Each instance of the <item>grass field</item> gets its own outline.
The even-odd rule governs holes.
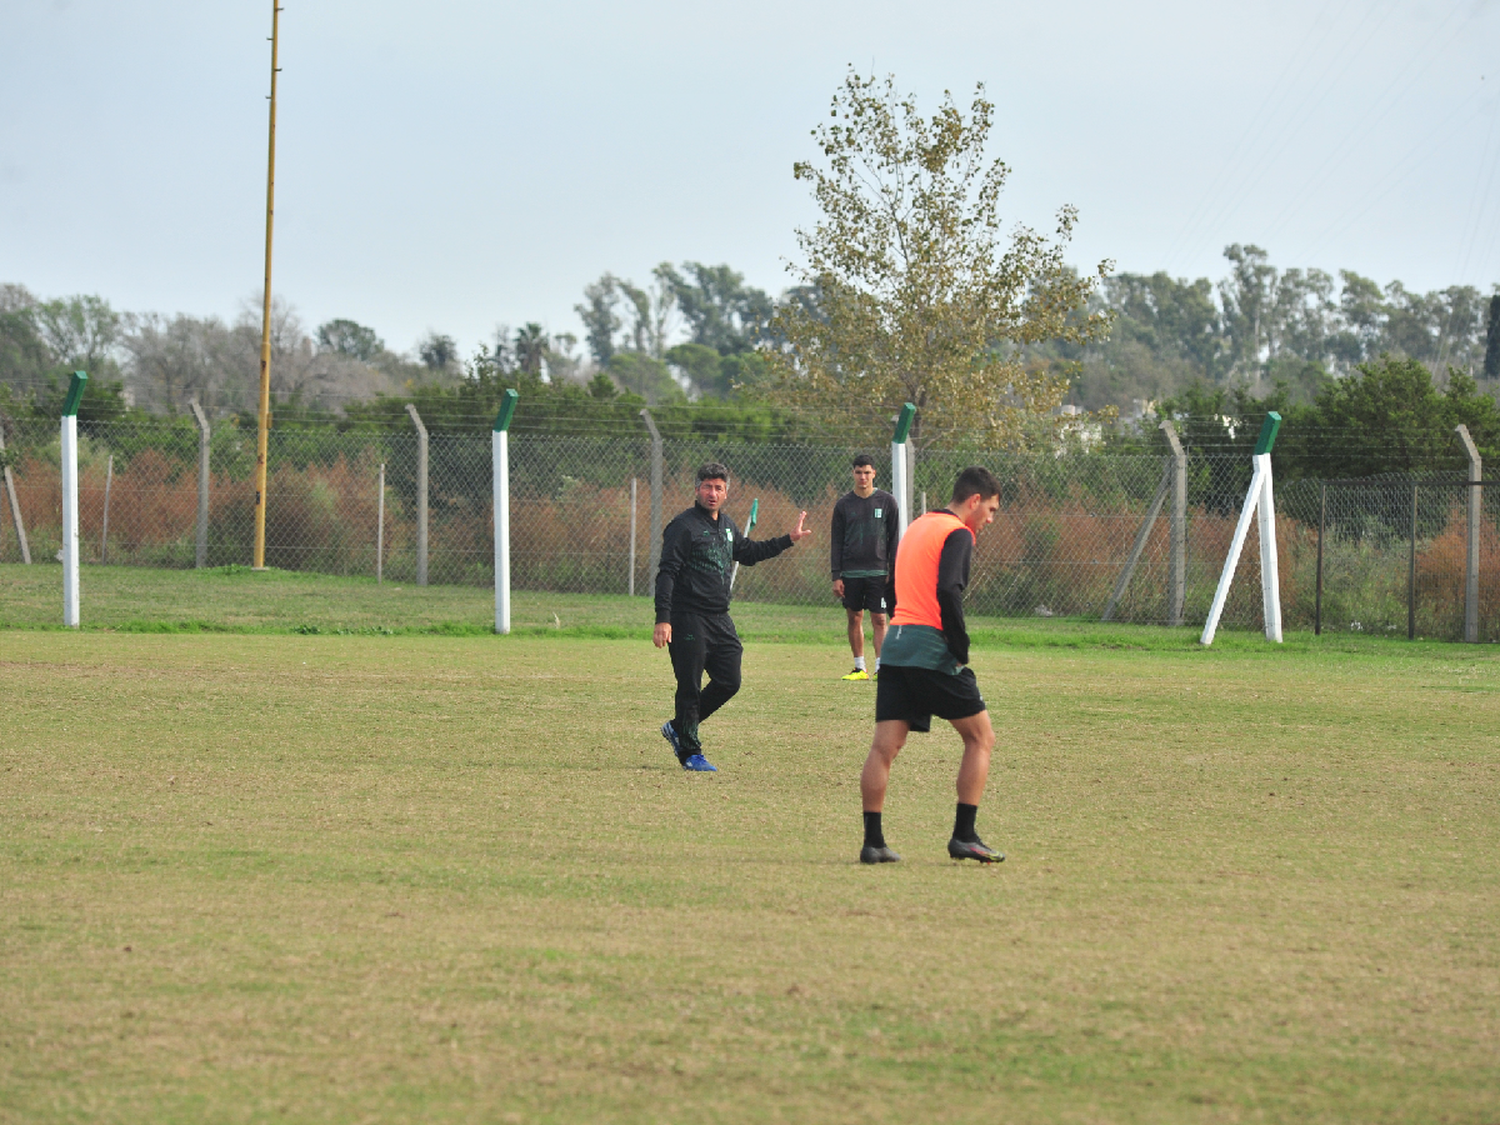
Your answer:
[[[0,1121],[847,1122],[1500,1122],[1500,660],[1489,648],[1301,637],[1278,649],[1240,633],[1203,652],[1181,631],[989,622],[973,658],[1001,742],[979,827],[1009,858],[996,868],[959,867],[945,858],[958,741],[950,732],[916,737],[897,763],[886,821],[902,865],[860,868],[857,776],[870,733],[872,686],[838,683],[846,663],[836,611],[744,606],[746,688],[704,731],[718,775],[681,774],[657,732],[672,688],[665,657],[648,646],[644,601],[542,598],[517,605],[518,637],[479,636],[490,605],[485,591],[422,590],[427,619],[382,610],[374,585],[221,573],[199,612],[171,618],[169,583],[118,612],[115,628],[176,621],[207,632],[0,630]],[[15,567],[0,568],[0,619],[15,627],[39,612]],[[398,616],[410,635],[295,635],[297,628],[386,630]],[[86,574],[85,618],[106,611],[99,578]]]
[[[237,566],[200,570],[171,570],[90,565],[82,569],[81,626],[85,632],[493,636],[495,606],[492,588],[438,585],[420,588],[407,583],[376,584],[372,579],[274,570],[259,573]],[[650,597],[597,596],[521,590],[513,595],[512,624],[515,635],[649,640],[653,617]],[[1072,619],[1037,620],[970,616],[970,632],[980,646],[1149,649],[1182,652],[1196,651],[1199,627],[1173,629]],[[51,564],[0,564],[0,629],[62,629],[62,567]],[[845,645],[843,616],[831,598],[827,605],[811,606],[736,602],[733,613],[741,635],[750,640]],[[1282,650],[1379,654],[1425,652],[1454,656],[1453,646],[1350,633],[1320,637],[1290,632]],[[1259,633],[1220,628],[1215,647],[1266,653]]]

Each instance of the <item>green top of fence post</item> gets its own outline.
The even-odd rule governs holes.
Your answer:
[[[893,438],[893,444],[905,444],[914,418],[916,406],[910,402],[904,403],[897,421]]]
[[[518,399],[518,392],[514,389],[507,389],[502,397],[501,404],[493,425],[493,432],[507,432],[512,420]]]
[[[68,392],[62,410],[62,417],[76,416],[88,377],[84,371],[75,371],[72,375]]]
[[[1274,411],[1269,411],[1266,416],[1254,451],[1256,455],[1267,454],[1271,452],[1282,421],[1280,414]]]

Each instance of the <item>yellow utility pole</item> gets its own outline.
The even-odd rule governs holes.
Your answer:
[[[270,422],[270,341],[272,306],[272,233],[273,229],[277,66],[277,53],[279,38],[279,0],[273,0],[273,20],[269,124],[264,285],[263,292],[263,320],[260,362],[260,390],[258,416],[257,457],[255,472],[255,532],[252,567],[258,570],[265,569],[265,526],[267,479],[268,437]]]

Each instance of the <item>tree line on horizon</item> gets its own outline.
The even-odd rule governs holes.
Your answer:
[[[1325,378],[1341,378],[1384,355],[1415,360],[1444,379],[1450,367],[1472,376],[1493,393],[1500,380],[1500,283],[1487,296],[1474,286],[1456,285],[1426,293],[1411,291],[1398,280],[1382,285],[1353,271],[1340,270],[1337,278],[1320,269],[1278,269],[1258,246],[1233,244],[1223,252],[1231,269],[1220,281],[1175,279],[1160,271],[1151,275],[1119,273],[1105,279],[1096,300],[1116,316],[1110,338],[1093,347],[1065,352],[1080,368],[1071,388],[1076,402],[1087,408],[1168,399],[1196,385],[1232,387],[1263,396],[1281,383],[1293,401],[1310,401]]]
[[[1068,365],[1069,401],[1090,412],[1114,406],[1128,417],[1196,386],[1232,388],[1262,398],[1281,384],[1283,401],[1311,401],[1323,379],[1342,377],[1385,354],[1418,361],[1444,381],[1449,366],[1473,377],[1487,394],[1500,387],[1500,285],[1488,297],[1471,285],[1418,293],[1395,280],[1383,286],[1352,271],[1277,269],[1260,247],[1235,244],[1224,252],[1231,270],[1217,282],[1123,272],[1105,277],[1087,308],[1114,317],[1110,335],[1093,343],[1033,347],[1028,362]],[[583,387],[594,399],[625,393],[652,404],[709,400],[730,402],[766,381],[770,325],[778,305],[796,303],[816,310],[817,293],[804,285],[772,298],[728,265],[660,264],[645,288],[609,272],[585,287],[577,310],[584,333],[548,335],[537,323],[497,328],[494,338],[465,358],[453,337],[432,331],[405,355],[388,348],[375,329],[340,317],[309,330],[291,305],[279,298],[272,304],[272,389],[277,400],[337,412],[348,403],[406,394],[425,384],[451,389],[487,366],[491,373],[529,375],[542,385]],[[0,285],[0,380],[11,403],[51,401],[74,369],[88,370],[100,389],[117,384],[122,403],[153,413],[183,412],[194,399],[215,415],[255,410],[261,330],[258,302],[247,302],[237,319],[117,312],[103,296],[87,295],[41,300],[18,284]]]

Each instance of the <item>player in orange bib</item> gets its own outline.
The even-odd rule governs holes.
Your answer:
[[[970,466],[958,475],[949,507],[928,513],[912,523],[900,541],[893,568],[894,610],[881,654],[874,739],[861,776],[865,837],[859,861],[870,864],[900,861],[884,840],[881,818],[892,764],[911,731],[929,732],[933,714],[948,720],[963,739],[964,751],[958,774],[956,820],[947,851],[953,859],[973,859],[983,863],[1003,861],[1004,855],[981,841],[975,827],[978,803],[985,789],[994,737],[987,709],[968,664],[969,644],[962,607],[977,532],[992,521],[999,504],[1000,481],[987,469]]]

